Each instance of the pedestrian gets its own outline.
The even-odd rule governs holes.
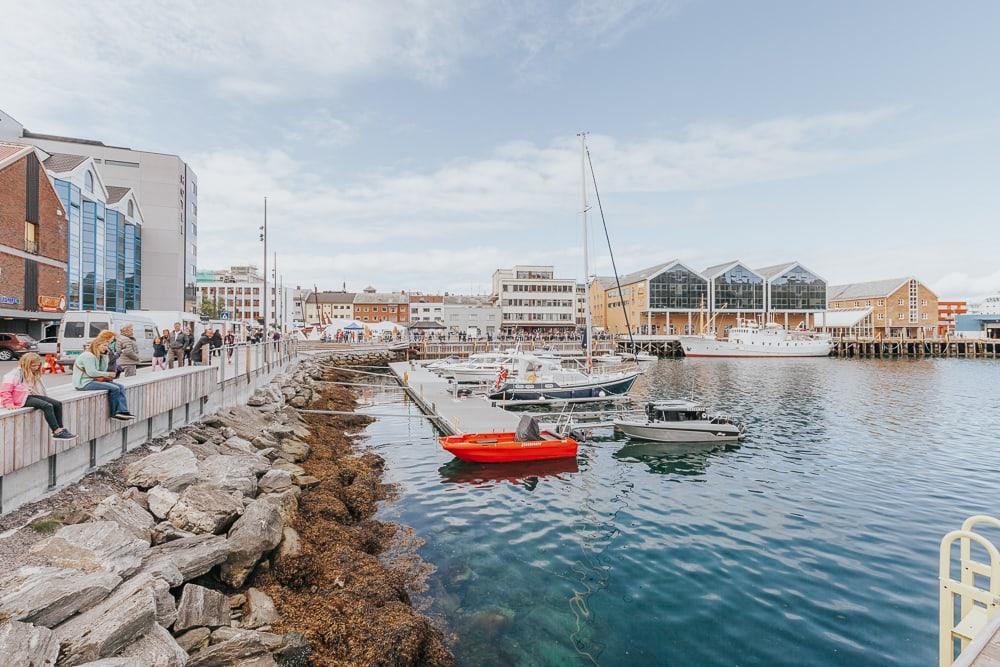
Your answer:
[[[184,350],[184,355],[186,363],[189,365],[193,362],[192,351],[195,342],[194,329],[194,324],[187,326],[185,333],[186,333],[186,342]]]
[[[134,330],[132,325],[128,324],[120,328],[121,335],[116,336],[115,343],[118,352],[117,367],[125,377],[130,377],[135,375],[137,366],[140,361],[138,347],[134,337]]]
[[[228,358],[231,359],[233,355],[234,351],[234,347],[236,342],[235,336],[232,330],[229,330],[226,335],[224,339],[224,343],[228,351]]]
[[[197,341],[191,349],[190,356],[194,365],[201,365],[203,362],[203,355],[208,353],[211,346],[212,332],[211,328],[206,327]]]
[[[161,335],[153,339],[153,347],[152,370],[166,370],[167,346],[169,342],[169,330],[164,329]]]
[[[129,421],[136,418],[128,409],[124,386],[113,381],[115,376],[109,370],[109,344],[116,338],[112,331],[101,331],[77,358],[73,367],[73,387],[80,391],[88,391],[103,390],[107,391],[111,418],[122,421]]]
[[[220,330],[216,329],[213,333],[211,338],[210,345],[211,352],[212,356],[218,356],[221,349],[223,345],[223,339]]]
[[[175,322],[173,326],[173,331],[168,333],[167,348],[167,364],[169,368],[173,368],[175,362],[182,367],[184,364],[184,351],[187,345],[187,334],[183,331],[180,322]]]
[[[42,360],[37,353],[27,353],[21,357],[16,368],[5,374],[0,385],[0,407],[9,409],[32,408],[41,410],[54,439],[71,440],[77,437],[64,427],[62,420],[62,403],[48,396],[41,379],[42,369]]]

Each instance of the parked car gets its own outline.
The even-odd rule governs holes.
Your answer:
[[[38,346],[37,341],[27,334],[4,333],[0,333],[0,361],[8,361],[19,358],[24,354],[38,351]]]
[[[56,355],[58,358],[59,350],[59,344],[57,335],[50,337],[44,338],[38,341],[37,353],[43,356],[50,354]]]
[[[72,364],[91,340],[104,330],[110,330],[118,333],[125,324],[133,325],[140,361],[144,364],[152,361],[153,341],[157,334],[157,325],[150,318],[130,313],[102,311],[67,311],[63,316],[60,324],[58,340],[60,353],[59,358],[61,363]]]

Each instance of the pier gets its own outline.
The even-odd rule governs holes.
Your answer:
[[[843,337],[835,338],[832,356],[844,358],[927,358],[931,357],[954,358],[978,358],[995,359],[1000,358],[1000,339],[927,338],[886,338]]]

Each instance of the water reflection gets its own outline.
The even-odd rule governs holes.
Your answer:
[[[475,486],[481,486],[504,482],[519,485],[530,491],[534,490],[542,479],[549,477],[558,477],[577,473],[579,470],[576,458],[563,458],[550,460],[527,462],[517,462],[498,464],[471,463],[455,459],[438,469],[442,483],[467,484]]]
[[[711,461],[728,452],[738,451],[740,443],[666,443],[635,441],[623,446],[612,455],[615,459],[629,463],[645,463],[650,472],[657,474],[692,476],[704,475]]]

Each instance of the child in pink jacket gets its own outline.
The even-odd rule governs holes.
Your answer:
[[[52,432],[54,438],[62,440],[76,439],[75,435],[69,432],[62,424],[62,403],[48,396],[41,381],[42,360],[36,353],[27,353],[20,358],[18,367],[4,375],[0,387],[0,408],[17,409],[24,407],[41,409],[44,417]]]

